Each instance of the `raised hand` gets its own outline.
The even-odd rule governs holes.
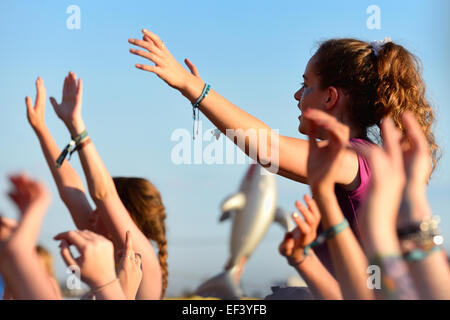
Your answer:
[[[430,148],[427,142],[427,140],[419,124],[413,114],[409,111],[405,111],[402,116],[402,122],[406,130],[406,146],[403,153],[404,163],[407,176],[408,184],[424,187],[427,185],[429,177],[431,173],[432,167]]]
[[[83,88],[83,84],[81,78],[77,79],[75,73],[69,72],[65,79],[63,88],[62,101],[59,105],[55,98],[51,96],[50,101],[56,113],[61,120],[69,127],[78,121],[81,121],[82,98]]]
[[[195,66],[186,58],[185,63],[192,73],[190,73],[180,64],[175,59],[159,37],[155,34],[143,28],[143,40],[135,39],[128,39],[129,43],[142,48],[146,50],[130,49],[131,53],[147,59],[154,63],[153,65],[136,64],[136,68],[154,73],[172,87],[179,90],[183,90],[192,77],[201,79]]]
[[[68,266],[76,266],[80,269],[82,280],[88,284],[92,288],[98,288],[111,282],[116,279],[116,274],[114,266],[114,250],[112,242],[102,236],[87,230],[82,231],[72,231],[61,233],[54,237],[55,240],[62,240],[60,245],[62,258]],[[74,258],[69,248],[71,245],[75,246],[81,255],[77,258]]]
[[[363,145],[357,147],[356,151],[367,159],[371,168],[371,177],[370,188],[367,197],[360,210],[360,225],[362,240],[367,256],[373,257],[377,254],[387,253],[391,254],[399,252],[399,244],[396,232],[398,214],[406,179],[402,154],[402,149],[400,144],[401,138],[401,132],[395,127],[391,118],[388,117],[383,119],[381,126],[381,131],[383,139],[383,147]]]
[[[383,227],[395,228],[399,208],[403,190],[406,180],[402,151],[400,143],[401,137],[401,131],[395,127],[391,118],[384,118],[381,125],[381,131],[384,143],[382,147],[374,146],[361,146],[357,148],[357,152],[361,154],[368,160],[371,170],[372,175],[370,189],[370,194],[366,202],[365,206],[374,206],[378,209],[371,207],[370,210],[361,210],[371,216],[361,215],[361,220],[372,224],[371,228]],[[377,222],[376,226],[372,225]]]
[[[46,91],[42,77],[38,77],[35,83],[36,87],[36,92],[35,105],[33,106],[31,98],[27,96],[26,98],[27,116],[29,122],[32,127],[35,131],[38,131],[45,127],[45,107]]]
[[[126,242],[124,247],[122,256],[119,265],[118,272],[118,276],[123,291],[125,295],[128,300],[134,300],[138,291],[142,278],[142,268],[141,255],[134,252],[132,242],[131,233],[128,231],[126,234]]]
[[[40,262],[36,250],[37,240],[41,224],[48,207],[50,200],[50,196],[46,188],[40,183],[31,179],[24,175],[10,176],[13,187],[9,196],[19,209],[21,216],[19,223],[2,217],[0,223],[1,232],[0,243],[0,272],[4,277],[11,294],[16,299],[58,299],[60,298],[56,292],[46,272]]]
[[[309,154],[307,164],[307,169],[308,183],[313,190],[319,187],[323,187],[332,190],[335,184],[339,170],[341,169],[342,161],[349,143],[349,137],[350,131],[348,127],[340,122],[334,117],[322,111],[315,109],[309,109],[304,112],[304,117],[311,120],[311,128],[309,134]],[[317,132],[319,127],[323,128],[328,133],[328,142],[324,145],[320,146],[316,139]]]
[[[10,198],[16,205],[19,209],[22,215],[22,216],[28,213],[33,209],[39,209],[39,213],[40,212],[44,213],[50,202],[50,195],[47,189],[40,183],[31,179],[23,174],[20,175],[15,175],[10,177],[10,180],[14,188],[8,194]]]
[[[289,265],[295,265],[301,263],[305,258],[304,251],[305,247],[313,242],[317,235],[317,230],[321,217],[319,210],[315,201],[306,195],[305,194],[304,199],[308,207],[305,207],[300,201],[296,201],[296,206],[303,216],[304,220],[300,217],[298,213],[294,212],[292,216],[297,226],[293,231],[287,232],[282,242],[279,246],[279,251],[288,261]]]

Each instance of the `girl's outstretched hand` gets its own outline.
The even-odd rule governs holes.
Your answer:
[[[81,120],[82,98],[83,88],[83,84],[81,78],[77,79],[76,74],[72,72],[69,72],[64,81],[63,92],[62,97],[62,101],[59,105],[55,98],[51,96],[50,101],[57,115],[66,125],[66,126],[70,126],[77,122]]]
[[[135,39],[129,39],[128,42],[145,50],[140,50],[132,48],[130,50],[131,53],[147,59],[154,63],[153,65],[136,64],[136,68],[154,73],[163,80],[170,86],[178,90],[182,90],[186,88],[189,79],[200,77],[196,68],[189,60],[185,59],[185,63],[191,72],[190,74],[172,55],[163,42],[157,35],[143,28],[143,40]]]
[[[279,251],[288,261],[289,265],[296,265],[300,263],[305,259],[304,250],[306,246],[310,244],[316,239],[317,233],[317,229],[321,219],[320,212],[316,203],[313,199],[305,195],[304,199],[308,207],[305,207],[300,201],[296,201],[296,206],[303,216],[304,221],[297,212],[293,212],[292,216],[297,226],[293,231],[287,232],[282,242],[279,246]]]
[[[36,87],[36,92],[35,105],[33,106],[31,98],[27,96],[26,98],[27,116],[29,122],[33,129],[33,130],[38,131],[44,127],[45,127],[45,107],[46,91],[42,77],[38,77],[35,83]]]

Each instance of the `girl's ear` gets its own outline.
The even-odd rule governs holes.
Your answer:
[[[328,87],[326,91],[326,95],[324,99],[325,100],[324,103],[325,110],[329,111],[330,110],[335,106],[339,98],[339,92],[335,87],[331,86],[329,87]]]

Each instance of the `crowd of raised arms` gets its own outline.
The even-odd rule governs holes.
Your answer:
[[[279,175],[310,186],[311,195],[294,204],[298,211],[291,214],[297,228],[285,234],[278,251],[306,282],[313,299],[450,299],[450,270],[438,227],[438,219],[433,216],[427,199],[426,188],[439,159],[439,149],[433,134],[434,112],[426,97],[418,59],[403,47],[389,40],[371,43],[353,39],[333,39],[322,42],[305,67],[302,87],[294,94],[300,113],[299,132],[307,136],[307,140],[279,135],[264,123],[228,101],[201,78],[196,67],[186,58],[187,69],[177,62],[159,37],[144,28],[142,39],[129,39],[131,53],[149,59],[150,65],[137,64],[136,68],[153,73],[188,99],[196,112],[201,112],[224,134],[229,128],[238,133],[234,142],[263,166],[276,167]],[[165,208],[159,191],[145,178],[111,177],[95,147],[95,138],[89,136],[82,117],[83,81],[70,71],[64,81],[61,101],[50,96],[50,102],[72,137],[70,144],[63,150],[58,147],[45,123],[46,89],[40,76],[36,81],[36,99],[25,98],[28,121],[36,135],[60,196],[74,221],[76,230],[62,232],[55,236],[65,264],[79,267],[82,281],[92,289],[84,299],[163,299],[168,284],[167,245],[165,230]],[[0,216],[0,273],[5,283],[4,299],[62,299],[61,292],[37,242],[42,222],[51,200],[50,194],[43,184],[24,174],[9,176],[12,188],[8,195],[20,213],[19,221]],[[87,195],[82,179],[65,157],[78,152],[88,189]],[[243,135],[247,129],[255,129],[257,140],[254,144]],[[266,150],[272,150],[272,135],[277,135],[276,160]],[[368,270],[379,271],[380,278],[369,278]],[[80,255],[75,258],[70,249],[73,245]],[[97,208],[90,207],[89,195]]]

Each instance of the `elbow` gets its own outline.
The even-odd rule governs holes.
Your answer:
[[[90,192],[90,195],[92,199],[96,204],[105,202],[106,201],[111,198],[112,195],[117,194],[117,192],[115,188],[115,186],[107,188],[96,188]]]
[[[109,196],[109,192],[106,190],[95,190],[94,192],[90,192],[90,195],[92,199],[96,204],[100,202],[100,203],[106,201],[106,200]]]

